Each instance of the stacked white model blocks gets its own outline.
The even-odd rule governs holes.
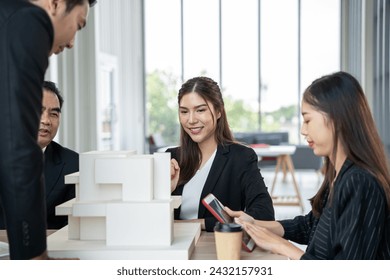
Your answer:
[[[76,184],[76,199],[69,214],[68,223],[68,239],[73,240],[105,240],[107,246],[170,246],[173,239],[173,209],[174,205],[170,192],[170,153],[155,153],[151,155],[137,155],[132,151],[114,152],[102,152],[94,151],[80,154],[80,172],[66,176],[65,181],[69,184]]]

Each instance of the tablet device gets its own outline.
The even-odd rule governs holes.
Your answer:
[[[228,213],[223,209],[224,207],[222,203],[212,194],[210,192],[202,201],[202,202],[208,210],[212,213],[214,217],[216,217],[219,222],[224,223],[233,223],[234,219],[228,215]]]
[[[223,209],[225,207],[224,206],[214,195],[210,193],[202,200],[203,205],[208,209],[219,222],[224,223],[233,223],[234,221],[233,217],[229,216],[227,212]],[[245,230],[243,230],[243,236],[242,241],[243,247],[246,251],[251,252],[252,252],[255,247],[255,243],[251,237],[247,234]]]

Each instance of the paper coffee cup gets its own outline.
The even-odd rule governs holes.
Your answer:
[[[217,257],[218,260],[239,260],[241,251],[242,243],[242,229],[241,225],[234,223],[223,223],[217,222],[214,228],[215,241],[216,245]]]

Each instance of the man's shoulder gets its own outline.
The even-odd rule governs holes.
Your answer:
[[[33,4],[28,1],[16,0],[1,0],[0,11],[1,9],[0,18],[0,22],[14,16],[19,16],[19,13],[24,15],[23,16],[23,17],[27,16],[44,16],[45,18],[49,18],[46,12],[41,8],[36,5]]]
[[[52,22],[47,12],[37,5],[33,4],[28,1],[14,0],[1,0],[0,11],[0,31],[4,31],[7,36],[17,37],[19,33],[28,39],[32,36],[38,36],[38,39],[42,39],[37,35],[44,36],[50,36],[53,41],[54,32]],[[7,28],[3,28],[4,25]]]
[[[16,0],[1,0],[0,10],[1,8],[1,10],[6,12],[6,14],[11,14],[20,9],[27,8],[33,8],[36,6],[34,5],[28,1]]]
[[[80,155],[76,152],[70,149],[65,147],[58,143],[54,141],[53,141],[48,145],[51,146],[54,152],[60,153],[60,154],[78,158],[79,156]]]
[[[11,0],[2,0],[0,7],[0,47],[7,49],[12,48],[17,55],[9,57],[8,52],[2,52],[8,56],[2,67],[19,67],[29,69],[38,66],[43,76],[48,64],[48,56],[51,49],[54,37],[54,31],[52,23],[47,12],[36,5],[29,3],[29,1]]]

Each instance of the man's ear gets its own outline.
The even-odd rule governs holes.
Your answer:
[[[54,16],[58,13],[59,3],[60,5],[60,0],[48,0],[49,3],[48,4],[49,13],[53,16]]]

